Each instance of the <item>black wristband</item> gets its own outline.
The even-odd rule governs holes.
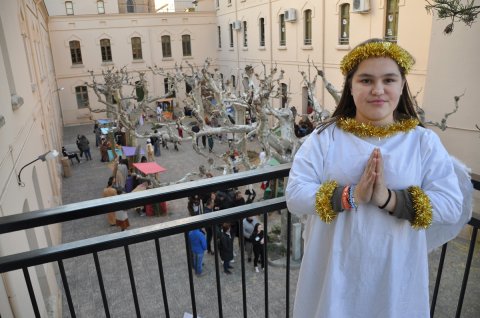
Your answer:
[[[388,197],[386,201],[382,206],[378,206],[379,209],[384,209],[388,204],[391,198],[391,190],[387,188],[388,192]]]

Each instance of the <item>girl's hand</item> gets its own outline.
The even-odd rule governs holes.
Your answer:
[[[362,175],[358,184],[356,185],[355,190],[354,197],[357,204],[369,203],[371,201],[377,174],[377,165],[379,153],[379,149],[375,148],[371,154],[368,160],[364,171]]]
[[[372,204],[379,206],[384,204],[388,198],[388,190],[385,184],[384,177],[384,173],[383,166],[384,168],[383,158],[381,154],[380,150],[378,150],[376,172],[376,177],[373,189],[373,192],[371,200]]]

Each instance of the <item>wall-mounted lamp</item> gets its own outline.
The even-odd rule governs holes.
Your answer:
[[[56,88],[55,92],[62,91],[66,88],[63,87],[61,87],[57,89]]]
[[[24,187],[24,183],[21,180],[21,176],[22,170],[26,167],[39,160],[43,161],[50,160],[51,160],[58,156],[58,151],[54,149],[55,150],[51,150],[39,156],[34,160],[28,163],[21,168],[17,176],[17,181],[18,185]]]

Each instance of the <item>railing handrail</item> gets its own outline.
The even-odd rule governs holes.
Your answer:
[[[249,204],[223,210],[176,220],[160,223],[139,228],[131,229],[127,231],[108,234],[95,237],[57,245],[58,246],[48,247],[0,257],[0,273],[21,269],[27,267],[48,263],[101,251],[152,240],[158,238],[184,233],[190,230],[210,226],[212,223],[217,224],[249,216],[261,214],[262,212],[280,210],[286,208],[285,196],[276,198],[260,201]]]
[[[205,179],[187,182],[143,191],[96,199],[69,204],[53,208],[6,216],[0,218],[0,234],[23,230],[30,228],[69,221],[107,213],[113,211],[132,208],[142,205],[173,200],[183,198],[196,193],[207,193],[210,191],[223,190],[237,186],[256,183],[271,179],[288,176],[291,164],[287,163],[273,167],[269,166],[261,169],[257,169]]]

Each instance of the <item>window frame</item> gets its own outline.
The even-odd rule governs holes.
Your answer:
[[[349,38],[350,16],[350,4],[348,3],[344,3],[340,5],[339,26],[339,33],[338,44],[341,45],[348,45],[349,43]]]
[[[394,43],[397,43],[398,37],[398,33],[399,11],[399,0],[386,0],[385,5],[385,19],[384,40]],[[392,29],[388,29],[391,25]],[[390,30],[392,34],[388,34]]]
[[[136,36],[131,38],[132,58],[134,60],[143,60],[142,40],[141,37]]]
[[[88,108],[89,106],[88,87],[85,85],[80,85],[75,87],[75,93],[77,104],[77,109],[81,109]]]
[[[192,56],[191,41],[191,36],[188,34],[183,34],[182,37],[182,49],[183,57],[190,57]],[[187,38],[188,36],[188,41],[186,40]]]
[[[233,22],[229,24],[229,46],[230,48],[234,48],[234,44],[233,27]]]
[[[161,38],[162,50],[162,54],[163,58],[171,58],[172,56],[171,39],[170,35],[162,35]]]
[[[76,40],[71,40],[73,41],[69,41],[70,54],[72,63],[72,65],[83,65],[83,61],[81,51],[81,46],[80,41]],[[75,46],[78,44],[78,47]]]
[[[66,15],[74,15],[74,11],[73,2],[71,1],[65,1],[65,5]]]
[[[246,48],[248,47],[248,40],[247,25],[247,21],[243,21],[243,47]]]
[[[259,46],[261,47],[265,47],[265,18],[261,17],[260,19],[259,17]]]
[[[97,10],[98,14],[105,14],[105,10],[104,1],[102,0],[98,0],[97,3]]]
[[[127,0],[126,3],[126,12],[129,13],[135,13],[135,2],[132,0]]]
[[[306,9],[304,12],[304,45],[312,45],[312,10],[310,9]]]
[[[102,61],[104,63],[108,63],[113,61],[111,46],[111,42],[110,39],[106,38],[100,40],[100,44]]]
[[[282,47],[286,46],[286,27],[285,16],[283,13],[279,15],[279,46],[283,46]]]

